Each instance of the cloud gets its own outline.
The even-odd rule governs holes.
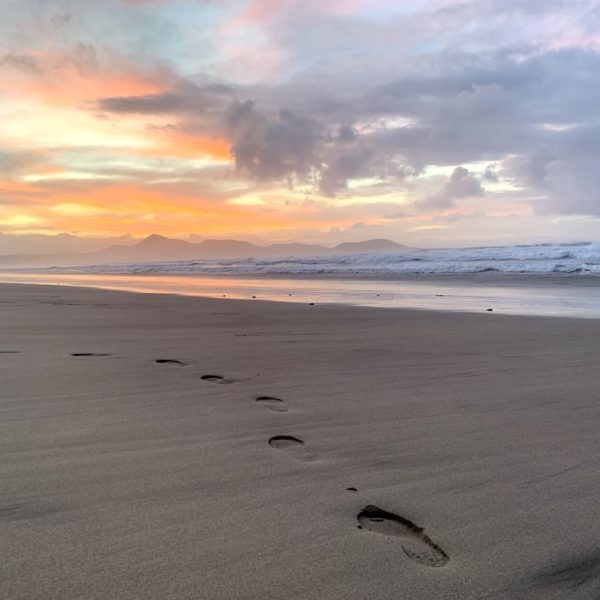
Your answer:
[[[490,183],[499,183],[499,178],[498,174],[496,170],[497,165],[492,164],[487,166],[483,174],[482,178],[486,181]]]
[[[169,115],[183,132],[195,135],[216,135],[228,139],[238,172],[260,182],[302,183],[323,196],[361,193],[348,183],[367,177],[378,179],[382,186],[401,185],[407,173],[416,178],[428,165],[453,166],[486,161],[498,167],[485,173],[482,180],[501,185],[503,173],[510,179],[518,178],[504,164],[510,160],[522,163],[522,169],[532,169],[539,148],[550,148],[568,163],[576,154],[585,160],[582,144],[594,145],[596,132],[588,131],[588,140],[569,138],[553,126],[589,127],[595,118],[600,80],[600,52],[577,42],[557,49],[548,42],[560,24],[573,32],[589,30],[589,23],[600,21],[590,2],[533,1],[437,2],[433,8],[396,13],[393,3],[380,2],[379,8],[389,19],[362,19],[363,2],[346,12],[339,1],[333,11],[312,3],[289,2],[285,10],[267,11],[272,3],[262,0],[248,4],[245,13],[238,2],[224,4],[241,28],[245,21],[260,22],[265,44],[285,49],[288,72],[279,80],[257,84],[207,83],[205,75],[182,77],[176,85],[158,94],[106,97],[99,104],[103,110],[118,114]],[[427,201],[442,204],[455,200],[450,189]],[[525,25],[508,30],[506,25],[517,12]],[[519,175],[520,181],[532,193],[538,184]],[[297,31],[309,31],[309,40]],[[376,122],[386,123],[378,128],[370,125]]]
[[[234,98],[245,91],[221,84],[196,85],[190,82],[182,82],[174,89],[162,93],[121,97],[107,97],[98,102],[99,108],[107,112],[127,114],[164,114],[180,120],[179,130],[183,133],[222,133],[230,142],[230,151],[238,170],[257,180],[285,180],[290,186],[295,182],[309,184],[326,195],[334,195],[337,190],[346,187],[348,180],[361,174],[371,155],[370,151],[360,144],[359,137],[350,125],[334,127],[314,117],[297,115],[284,108],[273,111],[260,109],[253,100],[240,101]]]
[[[80,76],[85,77],[96,75],[99,70],[99,66],[97,54],[95,47],[90,44],[77,43],[70,51],[67,60],[71,64],[75,67]]]
[[[163,92],[165,93],[150,94],[139,96],[110,97],[102,99],[98,103],[100,108],[110,112],[147,114],[170,113],[180,110],[186,106],[187,102],[183,96],[174,92]]]
[[[463,167],[456,167],[442,188],[436,193],[421,200],[416,203],[417,207],[427,210],[445,210],[453,207],[455,200],[483,196],[485,191],[481,184],[480,180]]]
[[[548,172],[548,167],[554,159],[552,153],[546,148],[537,148],[529,154],[513,157],[505,161],[504,170],[504,174],[510,177],[521,185],[535,189],[544,187]]]
[[[226,114],[226,130],[232,142],[231,152],[235,160],[237,168],[253,177],[260,179],[283,178],[291,182],[295,179],[306,180],[314,169],[318,169],[320,163],[319,150],[323,141],[323,127],[314,119],[296,116],[284,109],[273,115],[268,115],[260,112],[252,101],[231,103]]]
[[[35,58],[29,55],[23,54],[12,54],[8,53],[0,58],[0,68],[10,68],[30,74],[36,75],[41,74],[41,70]]]
[[[209,111],[218,110],[224,111],[225,107],[230,101],[234,93],[234,87],[222,84],[205,84],[201,85],[186,81],[182,81],[178,86],[173,89],[160,93],[135,96],[126,96],[108,97],[101,99],[98,103],[99,108],[108,112],[121,113],[154,114],[162,114],[202,116]]]
[[[134,5],[154,5],[167,3],[173,1],[171,0],[119,0],[125,4]]]
[[[488,211],[550,215],[596,215],[600,213],[600,182],[596,165],[600,142],[597,108],[600,98],[600,0],[473,0],[399,1],[336,0],[329,3],[293,0],[183,0],[108,0],[104,2],[61,0],[0,3],[2,95],[15,107],[15,118],[2,122],[3,139],[16,139],[21,149],[0,154],[0,171],[13,178],[39,176],[33,155],[44,144],[65,173],[52,174],[56,188],[69,189],[62,177],[96,175],[152,187],[176,178],[193,199],[194,191],[227,203],[241,184],[251,203],[263,198],[265,210],[300,210],[329,218],[353,211],[366,222],[378,215],[397,215],[398,197],[411,213],[448,210],[466,198],[481,198],[487,186],[489,201],[479,203]],[[76,144],[96,146],[92,165],[60,148],[77,132]],[[115,150],[98,148],[100,140],[123,141],[121,162],[114,159]],[[451,175],[433,189],[430,173],[442,169]],[[298,199],[310,192],[310,205]]]
[[[347,186],[349,180],[368,174],[371,153],[349,125],[334,128],[314,118],[296,115],[285,109],[272,114],[260,111],[252,100],[230,104],[226,114],[226,131],[232,142],[231,153],[239,170],[259,180],[285,179],[290,187],[297,183],[308,185],[311,190],[326,196],[333,196]]]
[[[41,157],[39,152],[33,151],[21,151],[8,148],[0,148],[0,174],[7,175],[7,176],[19,174],[24,170],[34,165],[39,165],[41,162]]]
[[[319,181],[319,191],[326,196],[334,196],[339,190],[347,188],[348,181],[370,173],[369,164],[372,154],[370,150],[359,142],[355,136],[348,138],[350,129],[341,128],[337,142],[330,145],[324,162],[321,167]]]

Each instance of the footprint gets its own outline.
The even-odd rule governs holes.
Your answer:
[[[264,404],[268,406],[270,410],[278,412],[285,412],[288,410],[286,406],[284,401],[280,399],[275,397],[265,396],[260,396],[256,398],[256,402]]]
[[[425,534],[423,529],[407,519],[398,515],[383,510],[373,505],[368,505],[356,516],[360,527],[376,533],[402,538],[400,542],[403,550],[408,557],[419,564],[432,567],[441,567],[446,565],[450,559],[448,555]]]
[[[108,353],[97,353],[85,352],[83,353],[72,353],[71,356],[74,357],[106,357],[113,356],[112,354]]]
[[[228,380],[221,376],[220,375],[208,374],[209,375],[205,375],[201,376],[201,379],[212,383],[223,384],[229,384],[234,382],[232,380]]]
[[[15,354],[20,353],[20,351],[12,350],[0,350],[0,354]]]
[[[188,364],[184,362],[176,359],[158,359],[154,361],[159,364],[175,364],[183,366],[187,365]]]
[[[271,447],[282,451],[294,458],[301,461],[309,461],[314,459],[315,455],[308,452],[306,450],[304,442],[298,438],[291,436],[279,435],[270,438],[268,442]]]

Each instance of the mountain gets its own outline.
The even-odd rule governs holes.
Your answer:
[[[188,258],[194,258],[195,250],[196,245],[186,241],[177,239],[172,239],[159,235],[153,234],[131,246],[118,245],[114,245],[104,250],[86,255],[87,259],[99,260],[103,262],[120,262],[127,261],[131,262],[161,260],[169,261],[172,260],[184,260]]]
[[[255,256],[259,247],[247,242],[232,240],[207,240],[197,243],[174,239],[154,234],[131,246],[114,245],[103,251],[87,255],[87,260],[93,260],[93,263],[170,261],[183,260],[190,260],[204,258],[239,258]]]
[[[384,239],[369,240],[361,242],[345,243],[330,247],[315,244],[283,243],[261,246],[243,241],[223,239],[209,239],[195,243],[154,234],[132,245],[115,244],[103,250],[82,254],[40,255],[24,255],[0,256],[0,266],[68,266],[119,263],[172,261],[202,259],[233,259],[320,255],[385,252],[390,253],[406,250],[406,246]]]
[[[102,250],[113,244],[125,245],[133,245],[137,241],[129,235],[109,238],[101,238],[81,237],[75,234],[63,233],[54,235],[32,234],[11,234],[0,231],[0,256],[13,255],[47,255],[89,253]]]
[[[403,249],[407,249],[407,247],[386,239],[373,239],[368,241],[340,243],[331,250],[336,254],[370,253],[392,253]]]

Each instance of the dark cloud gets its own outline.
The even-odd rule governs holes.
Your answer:
[[[333,196],[341,189],[346,188],[349,180],[369,175],[369,161],[372,155],[369,149],[359,144],[353,144],[350,148],[347,143],[341,146],[335,145],[329,148],[326,162],[322,166],[320,172],[319,185],[319,189],[322,194],[329,196]]]
[[[252,111],[245,118],[245,134],[232,136],[238,166],[263,179],[316,173],[319,192],[330,196],[347,186],[348,180],[366,176],[402,179],[406,173],[416,174],[428,165],[459,165],[471,162],[492,161],[498,165],[506,160],[521,160],[525,169],[535,170],[535,161],[541,161],[540,148],[560,148],[572,157],[588,148],[590,153],[600,149],[600,135],[587,122],[594,118],[600,87],[600,55],[594,51],[575,49],[540,52],[530,48],[473,53],[444,52],[404,60],[394,80],[366,91],[354,90],[354,96],[326,89],[331,95],[327,110],[322,110],[321,93],[315,88],[304,88],[302,96],[295,93],[293,81],[287,89],[279,89],[275,97],[280,106],[293,106],[296,111],[290,121],[270,117],[252,104]],[[349,120],[357,123],[379,118],[388,119],[389,125],[372,130],[340,124]],[[584,122],[578,128],[578,134],[565,135],[560,129],[562,123]],[[484,179],[498,184],[501,168],[486,171]],[[446,193],[437,198],[437,204],[457,200]],[[406,122],[394,127],[394,119],[399,118]],[[261,94],[268,104],[268,94],[263,90]],[[534,184],[532,171],[528,185]]]
[[[339,128],[337,136],[337,140],[342,143],[350,143],[355,141],[357,137],[355,132],[352,127],[347,125],[344,125]]]
[[[443,210],[453,207],[456,200],[467,198],[483,196],[485,192],[479,179],[469,172],[469,170],[463,167],[456,167],[451,175],[440,191],[417,202],[417,207],[428,210]]]
[[[171,113],[181,110],[187,103],[186,99],[178,93],[172,92],[163,92],[165,93],[152,94],[137,96],[130,96],[110,97],[102,99],[99,103],[101,109],[112,112],[127,113],[153,114],[162,113]]]
[[[219,110],[224,111],[234,94],[234,88],[223,84],[206,84],[200,85],[189,82],[179,83],[175,89],[165,92],[140,96],[108,97],[99,101],[99,108],[106,111],[120,113],[159,114],[168,114],[203,117],[207,112]]]
[[[554,159],[552,153],[546,148],[537,148],[529,154],[513,157],[505,161],[504,174],[523,186],[538,189],[544,186],[546,180],[548,167]]]
[[[95,48],[93,45],[78,43],[68,54],[67,62],[74,66],[77,71],[82,77],[86,77],[94,75],[99,71],[99,67],[97,53]]]
[[[394,212],[385,214],[383,218],[390,220],[398,220],[411,217],[412,216],[410,213],[403,211],[396,211]]]
[[[38,153],[25,151],[17,151],[9,149],[4,149],[0,148],[0,174],[11,176],[18,174],[29,167],[40,162],[40,157]]]
[[[499,181],[499,177],[497,171],[496,172],[497,165],[488,165],[485,170],[482,177],[486,181],[492,183],[496,183]]]
[[[35,58],[29,55],[21,54],[6,54],[0,58],[0,69],[6,67],[32,74],[37,75],[41,73],[41,70]]]
[[[291,185],[298,182],[310,185],[324,195],[332,196],[347,186],[348,180],[369,174],[369,162],[372,155],[369,149],[362,144],[352,128],[346,125],[334,128],[315,118],[298,116],[285,109],[272,114],[260,111],[252,100],[230,104],[226,113],[226,132],[232,143],[231,151],[238,169],[259,180],[284,179]]]
[[[234,103],[228,107],[226,114],[226,130],[232,142],[231,152],[235,159],[237,168],[259,179],[285,178],[291,182],[294,178],[306,180],[312,172],[319,169],[320,161],[319,150],[323,142],[323,126],[314,119],[296,116],[284,109],[273,115],[267,115],[259,111],[252,101]]]

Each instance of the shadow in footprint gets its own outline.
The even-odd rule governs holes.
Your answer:
[[[404,517],[383,510],[373,505],[369,505],[357,514],[357,519],[360,527],[373,532],[386,535],[399,537],[402,548],[406,555],[412,560],[423,565],[433,567],[441,567],[446,565],[450,559],[448,555],[425,534],[423,529]]]
[[[97,353],[85,352],[83,353],[72,353],[71,356],[74,357],[108,357],[113,356],[112,354],[108,353]]]
[[[231,380],[226,379],[220,375],[208,374],[209,375],[205,375],[201,376],[201,380],[209,382],[219,384],[230,384],[234,382]]]
[[[157,359],[154,361],[158,364],[174,364],[182,366],[186,366],[188,364],[184,362],[176,359]]]
[[[306,450],[304,442],[300,439],[292,436],[279,435],[270,438],[268,442],[270,446],[287,454],[297,460],[304,461],[308,461],[313,460],[316,456]]]
[[[256,398],[256,402],[266,405],[270,410],[278,412],[285,412],[288,410],[286,405],[284,401],[280,399],[275,397],[265,396],[260,396]]]
[[[16,354],[20,353],[20,351],[12,350],[0,350],[0,355],[5,354]]]

